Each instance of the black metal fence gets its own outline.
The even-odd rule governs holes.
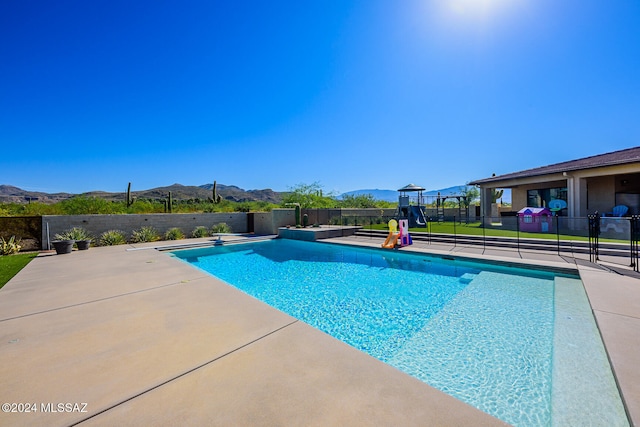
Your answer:
[[[640,214],[629,217],[602,217],[596,213],[585,218],[554,216],[533,217],[515,216],[486,217],[428,216],[421,227],[412,227],[411,232],[414,240],[431,244],[441,243],[456,246],[460,245],[479,246],[485,251],[488,247],[513,251],[540,250],[560,254],[583,254],[592,262],[611,262],[630,266],[637,272],[640,268]],[[307,215],[308,223],[325,226],[356,226],[361,228],[359,234],[373,238],[388,233],[388,221],[396,218],[395,209],[311,209],[302,211]],[[0,238],[9,239],[12,235],[22,240],[23,250],[38,250],[41,246],[42,218],[38,216],[25,217],[0,217]]]
[[[521,251],[539,250],[573,257],[580,256],[593,262],[606,262],[633,267],[637,272],[639,265],[640,216],[628,217],[605,217],[595,214],[585,218],[558,216],[531,217],[515,216],[460,218],[456,216],[442,217],[427,217],[424,226],[411,228],[412,240],[432,244],[440,243],[455,246],[481,246],[484,252],[487,248]],[[330,210],[319,210],[320,225],[329,226],[358,226],[363,228],[357,234],[374,238],[388,233],[387,223],[391,219],[398,219],[395,215],[382,212],[378,215],[345,213],[341,209]]]
[[[599,236],[601,231],[600,228],[600,223],[601,219],[599,214],[588,215],[589,229],[589,258],[591,262],[595,262],[599,260]]]
[[[634,271],[638,272],[640,267],[638,262],[639,260],[639,253],[638,248],[640,237],[640,215],[635,215],[630,218],[630,247],[631,267],[633,267]]]

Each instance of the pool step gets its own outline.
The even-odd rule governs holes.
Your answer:
[[[460,278],[460,282],[466,284],[468,284],[472,282],[477,276],[477,274],[469,273],[464,273]]]

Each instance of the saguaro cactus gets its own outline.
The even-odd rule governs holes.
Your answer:
[[[296,204],[295,209],[295,215],[296,227],[301,227],[301,209],[299,204]]]
[[[169,191],[167,204],[168,208],[168,213],[172,213],[172,206],[173,202],[172,197],[172,193],[173,192]]]
[[[220,203],[221,199],[221,197],[217,192],[217,183],[214,179],[213,187],[213,191],[212,189],[213,195],[213,202],[217,204]]]
[[[492,203],[496,203],[502,196],[504,192],[504,190],[502,189],[500,190],[492,189]]]
[[[127,208],[131,206],[133,202],[131,196],[131,182],[129,182],[126,194],[126,204]]]

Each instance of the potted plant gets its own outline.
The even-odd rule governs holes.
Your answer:
[[[56,250],[56,254],[67,254],[72,252],[73,246],[76,241],[72,240],[66,239],[60,236],[56,235],[56,239],[51,242]]]
[[[72,240],[71,247],[73,247],[74,242],[78,249],[79,250],[85,250],[89,249],[92,238],[87,231],[80,227],[73,227],[73,228],[64,232],[60,234],[56,234],[55,237],[57,241],[62,241],[67,242],[66,245],[57,244],[65,249],[62,249],[69,252],[61,252],[63,253],[68,253],[72,251],[66,248],[66,246],[70,240],[71,242]],[[59,253],[56,245],[56,241],[53,241],[55,247],[58,254]]]
[[[90,246],[92,240],[90,239],[85,239],[81,240],[76,240],[75,243],[78,250],[88,250]]]

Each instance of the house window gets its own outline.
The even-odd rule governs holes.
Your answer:
[[[541,190],[528,190],[527,193],[527,206],[530,207],[541,207],[542,199],[540,193]]]
[[[527,191],[527,206],[540,208],[541,207],[548,207],[549,201],[557,199],[567,201],[567,187],[556,187],[558,188],[553,188],[530,190]]]

